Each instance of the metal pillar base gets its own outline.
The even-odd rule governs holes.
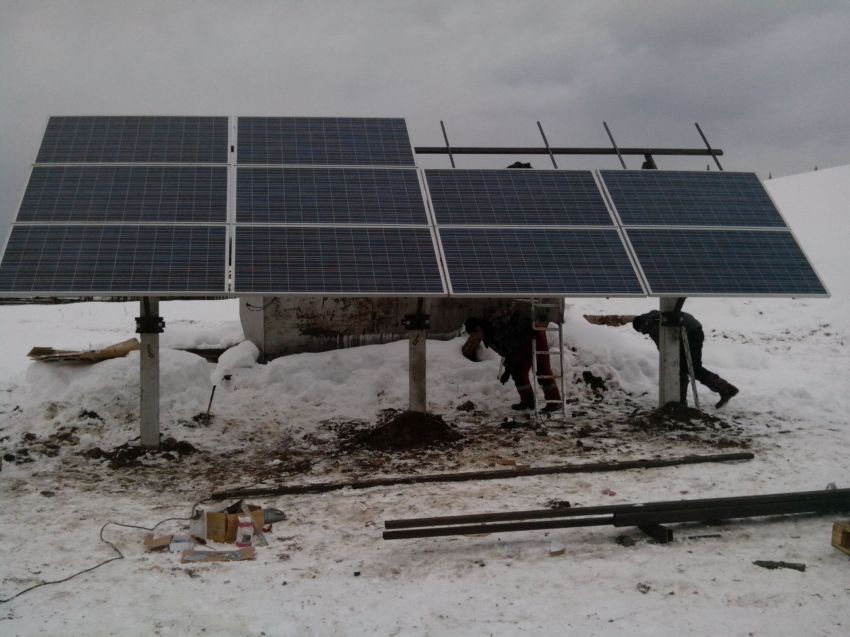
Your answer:
[[[137,318],[137,332],[140,336],[140,443],[143,448],[158,448],[160,443],[159,418],[160,399],[159,384],[160,369],[159,358],[159,334],[164,330],[164,322],[159,316],[159,302],[157,298],[144,297],[140,303],[141,316]]]

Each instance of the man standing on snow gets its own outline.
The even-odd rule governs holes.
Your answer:
[[[716,374],[708,370],[702,366],[702,350],[704,339],[704,333],[701,325],[691,314],[680,312],[681,326],[685,328],[693,367],[694,378],[714,392],[719,393],[721,399],[714,405],[718,408],[723,406],[733,397],[738,394],[739,390]],[[632,320],[632,326],[637,331],[648,336],[659,346],[659,334],[662,317],[660,311],[654,310],[645,314],[637,316]],[[683,342],[680,341],[680,400],[681,404],[687,404],[688,383],[689,379],[688,366]]]
[[[505,370],[499,380],[504,384],[509,378],[513,379],[521,401],[511,406],[515,410],[532,410],[535,406],[534,390],[529,377],[533,361],[533,348],[537,350],[537,371],[538,381],[544,392],[545,404],[540,412],[547,413],[561,409],[561,396],[550,363],[548,339],[544,330],[534,328],[529,311],[515,305],[511,308],[498,313],[489,320],[473,317],[467,319],[464,326],[470,338],[462,350],[466,356],[474,361],[474,352],[480,342],[504,358]],[[538,321],[538,325],[545,325],[542,321]]]

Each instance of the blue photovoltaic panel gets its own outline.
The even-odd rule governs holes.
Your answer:
[[[426,228],[326,227],[286,227],[236,226],[235,262],[235,293],[288,293],[414,295],[445,294],[430,230]]]
[[[616,229],[446,228],[442,227],[440,234],[450,286],[454,294],[482,296],[508,294],[524,296],[641,296],[645,294]]]
[[[438,224],[524,225],[570,225],[613,226],[613,221],[590,171],[522,170],[438,170],[425,170],[427,183]]]
[[[741,294],[779,296],[828,296],[827,292],[789,231],[743,230],[673,229],[627,229],[627,235],[650,287],[650,294],[684,296],[703,294],[721,296]]]
[[[140,221],[163,222],[225,222],[227,201],[227,167],[154,166],[38,166],[33,169],[16,221],[61,222],[136,222]]]
[[[336,224],[359,223],[392,224],[428,224],[422,193],[415,169],[343,168],[249,168],[239,167],[237,179],[236,221],[254,223],[319,223]]]
[[[365,165],[385,165],[414,166],[414,159],[405,121],[400,118],[335,118],[313,117],[239,117],[238,122],[238,163],[243,164]]]
[[[15,225],[13,229],[0,268],[0,293],[24,295],[35,294],[55,295],[59,294],[180,293],[222,294],[226,291],[225,280],[226,231],[224,226],[42,225]]]
[[[783,228],[785,224],[757,176],[753,173],[634,170],[625,171],[603,170],[601,174],[623,225],[695,226],[756,227]]]
[[[63,116],[50,119],[35,163],[226,163],[228,155],[228,117],[103,116]]]

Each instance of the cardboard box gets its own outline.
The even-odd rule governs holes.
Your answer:
[[[204,514],[205,520],[205,529],[203,537],[210,540],[218,542],[231,543],[235,541],[237,532],[239,514],[235,513],[217,512],[207,512]],[[247,505],[255,522],[262,527],[264,520],[264,513],[262,508],[254,505]]]
[[[850,555],[850,523],[846,522],[835,522],[833,526],[832,541],[832,546],[837,549],[849,555]]]

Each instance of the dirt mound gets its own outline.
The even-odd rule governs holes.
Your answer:
[[[747,448],[751,441],[742,427],[715,416],[680,403],[671,402],[661,408],[653,410],[636,410],[627,417],[626,423],[629,428],[650,434],[660,434],[683,441],[696,441],[706,443],[719,448],[734,447]]]
[[[158,458],[175,461],[179,461],[181,457],[197,452],[196,448],[188,442],[176,440],[170,437],[162,440],[158,449],[150,449],[128,443],[121,445],[110,451],[105,451],[97,447],[85,451],[82,455],[94,459],[108,459],[110,468],[115,469],[139,466],[144,465],[146,460],[150,461]]]
[[[343,445],[350,448],[363,447],[382,450],[410,449],[457,441],[462,437],[438,415],[418,412],[389,410],[385,412],[375,428],[357,432]]]

